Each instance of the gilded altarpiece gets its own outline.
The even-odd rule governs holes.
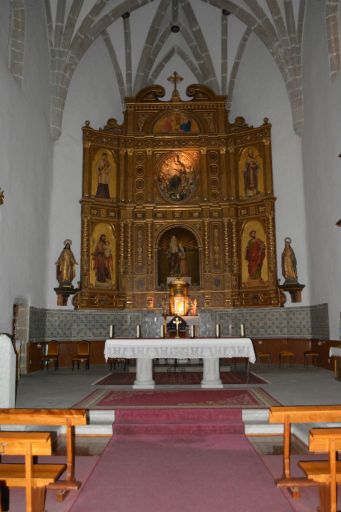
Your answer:
[[[84,153],[83,162],[81,279],[80,290],[74,298],[75,308],[162,308],[167,300],[169,279],[183,276],[189,283],[189,298],[200,307],[278,306],[275,230],[275,199],[273,192],[271,149],[271,126],[266,118],[260,127],[252,128],[240,117],[230,124],[226,107],[226,97],[215,95],[207,86],[191,85],[186,90],[189,100],[183,102],[175,88],[170,101],[162,101],[165,92],[162,86],[149,86],[127,100],[123,125],[110,118],[101,130],[93,129],[88,121],[83,128]]]

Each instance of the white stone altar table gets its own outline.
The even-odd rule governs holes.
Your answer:
[[[238,357],[247,358],[249,367],[249,362],[254,363],[256,360],[254,349],[251,339],[247,338],[173,338],[146,339],[146,338],[131,339],[112,339],[106,340],[104,354],[106,361],[109,358],[136,358],[136,379],[132,388],[139,389],[151,389],[155,387],[155,383],[153,379],[153,369],[152,360],[156,358],[197,359],[203,359],[203,378],[201,382],[201,388],[222,388],[223,386],[220,377],[219,362],[219,358],[233,358]]]

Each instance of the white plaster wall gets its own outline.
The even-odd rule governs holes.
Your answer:
[[[328,302],[329,306],[330,334],[331,339],[339,339],[339,323],[341,307],[341,229],[334,224],[341,218],[341,159],[337,157],[341,151],[341,79],[339,75],[333,82],[329,78],[327,45],[324,16],[324,4],[318,0],[310,0],[307,4],[307,17],[305,25],[303,52],[303,71],[305,118],[305,129],[302,141],[308,234],[308,246],[311,275],[311,297],[313,303]]]
[[[299,281],[306,285],[302,295],[302,303],[291,304],[289,295],[287,299],[287,306],[306,305],[310,304],[310,282],[307,261],[306,221],[304,203],[303,176],[301,144],[300,138],[294,133],[290,105],[284,82],[269,52],[257,38],[252,35],[248,43],[237,75],[230,116],[232,122],[236,116],[243,116],[248,124],[258,126],[263,123],[264,117],[268,117],[272,125],[272,149],[274,193],[277,198],[276,207],[277,268],[279,278],[283,281],[281,273],[281,254],[284,247],[284,238],[290,235],[298,264],[298,273]]]
[[[63,247],[63,241],[69,237],[73,243],[72,248],[77,261],[80,265],[80,256],[81,206],[79,202],[82,195],[82,162],[83,158],[82,129],[86,120],[90,121],[92,127],[96,129],[103,127],[108,119],[114,117],[121,123],[123,119],[121,103],[112,65],[104,43],[101,38],[92,45],[79,64],[71,82],[65,106],[61,137],[55,144],[53,168],[53,192],[50,205],[49,239],[49,249],[47,265],[47,307],[56,308],[56,295],[53,288],[59,285],[56,279],[55,263]],[[79,265],[76,277],[73,283],[76,288],[79,277]],[[70,298],[68,308],[73,308]]]
[[[5,192],[5,202],[0,208],[0,234],[1,240],[0,263],[0,331],[12,332],[12,305],[15,298],[20,296],[37,306],[45,305],[46,283],[46,257],[48,245],[48,213],[49,209],[52,143],[49,138],[48,117],[49,90],[48,83],[48,63],[47,46],[40,2],[31,4],[26,22],[27,27],[23,86],[22,89],[7,70],[7,41],[9,18],[9,0],[1,0],[0,5],[0,127],[0,147],[1,161],[0,186]]]

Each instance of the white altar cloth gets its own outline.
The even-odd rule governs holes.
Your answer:
[[[247,338],[173,338],[145,339],[147,338],[132,339],[117,339],[112,339],[106,340],[104,354],[106,360],[109,358],[136,358],[137,362],[136,367],[136,378],[133,388],[139,388],[146,389],[155,387],[152,372],[152,360],[155,358],[203,359],[203,379],[200,387],[207,388],[223,387],[220,377],[219,366],[219,358],[227,358],[242,357],[247,358],[249,362],[254,363],[256,359],[255,353],[251,339]]]
[[[341,347],[330,347],[329,356],[330,357],[341,357]]]

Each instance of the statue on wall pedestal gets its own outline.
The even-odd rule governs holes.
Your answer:
[[[284,239],[285,245],[284,250],[283,250],[281,259],[282,265],[282,274],[286,283],[298,283],[297,272],[297,262],[294,251],[291,246],[291,242],[292,242],[291,238],[287,237]]]
[[[295,254],[291,246],[292,239],[289,237],[284,238],[285,246],[281,256],[282,270],[282,274],[284,278],[284,283],[278,287],[280,290],[288,292],[290,294],[292,302],[301,302],[302,298],[301,293],[305,285],[303,285],[298,282],[297,269],[297,262]]]
[[[71,249],[72,243],[70,239],[64,240],[64,248],[60,254],[56,263],[56,277],[60,287],[73,287],[72,282],[76,274],[75,269],[77,264],[78,264]]]
[[[64,247],[60,254],[56,263],[56,277],[59,284],[58,288],[54,289],[57,295],[57,305],[63,306],[67,305],[68,297],[73,294],[78,290],[74,288],[72,282],[75,277],[76,273],[76,265],[78,264],[71,249],[72,242],[69,238],[64,241]]]

